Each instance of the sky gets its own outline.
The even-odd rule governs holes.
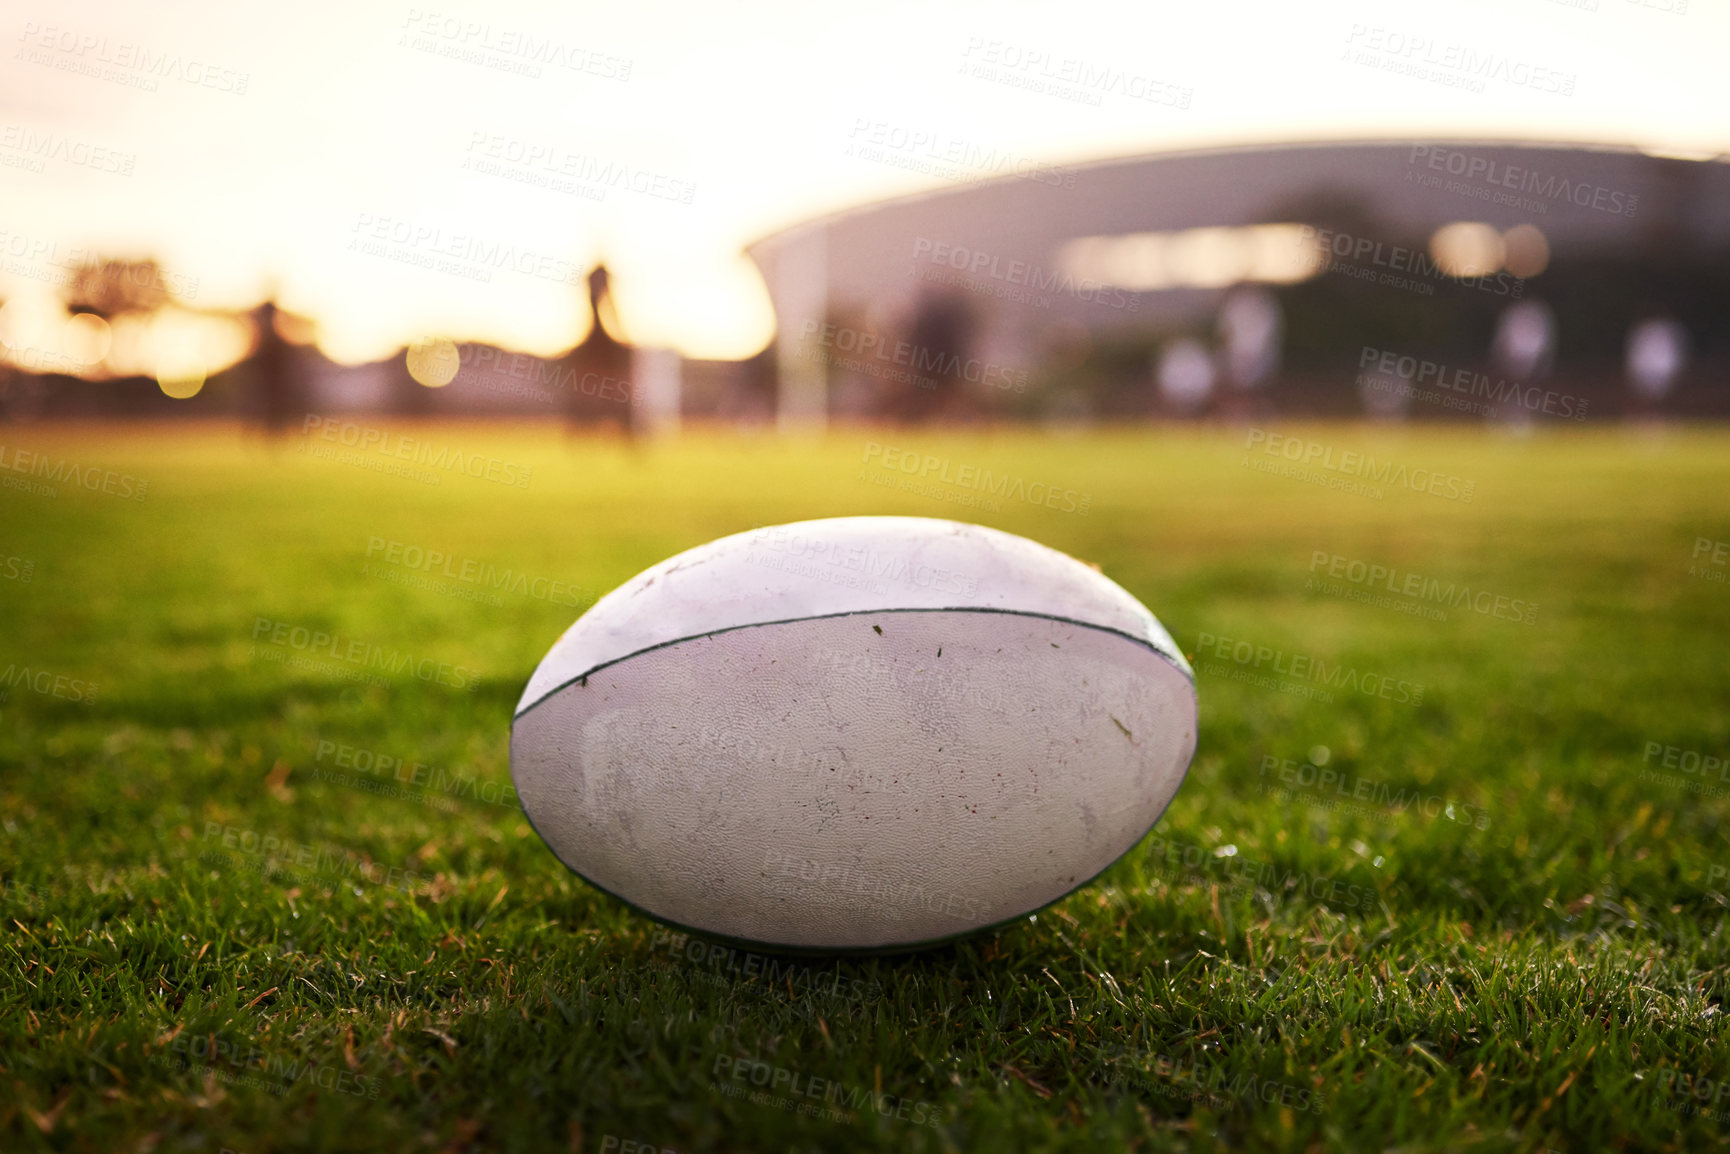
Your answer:
[[[0,327],[9,344],[67,266],[88,254],[154,256],[188,310],[250,307],[268,294],[307,319],[321,349],[345,363],[379,359],[427,337],[483,340],[550,356],[584,335],[583,278],[597,259],[613,270],[618,322],[628,340],[701,357],[747,357],[770,341],[774,323],[765,288],[742,250],[752,240],[823,213],[949,185],[916,169],[920,155],[1009,155],[1020,165],[1073,164],[1152,151],[1281,141],[1457,137],[1619,144],[1690,157],[1730,153],[1730,6],[1723,0],[1321,0],[1311,3],[875,3],[864,5],[707,0],[700,3],[482,2],[428,5],[318,0],[261,9],[224,2],[21,2],[0,23],[0,298],[25,300]],[[231,358],[221,339],[188,345],[186,315],[169,358]]]

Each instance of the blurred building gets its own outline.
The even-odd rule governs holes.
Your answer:
[[[750,246],[777,310],[781,419],[791,424],[825,416],[902,415],[908,385],[961,390],[978,411],[1005,416],[1233,415],[1263,404],[1294,412],[1364,413],[1360,364],[1372,349],[1501,379],[1520,362],[1509,346],[1543,316],[1545,389],[1569,388],[1598,401],[1593,416],[1623,412],[1632,394],[1623,364],[1628,330],[1647,316],[1671,315],[1689,335],[1689,372],[1667,399],[1682,412],[1725,414],[1730,306],[1730,164],[1657,157],[1629,149],[1448,141],[1250,147],[1146,156],[969,183],[807,221]],[[1481,415],[1414,380],[1388,412],[1443,417]],[[940,348],[927,318],[935,311],[966,318]],[[1198,348],[1216,362],[1209,374],[1197,362]]]

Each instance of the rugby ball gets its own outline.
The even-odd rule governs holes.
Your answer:
[[[602,598],[555,643],[530,679],[512,719],[511,771],[526,814],[555,855],[582,878],[660,921],[742,943],[806,952],[888,952],[930,945],[1027,915],[1084,885],[1138,843],[1180,787],[1196,745],[1197,702],[1192,671],[1165,629],[1139,601],[1093,568],[1033,541],[977,525],[912,517],[853,517],[788,524],[723,538],[662,561]]]

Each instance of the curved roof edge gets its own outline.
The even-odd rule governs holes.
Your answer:
[[[1079,172],[1132,165],[1157,160],[1172,160],[1239,153],[1264,153],[1335,148],[1382,148],[1417,144],[1610,153],[1674,160],[1686,163],[1730,163],[1730,152],[1694,159],[1657,153],[1636,144],[1622,143],[1439,136],[1415,137],[1294,140],[1259,143],[1245,143],[1151,151],[1062,165]],[[930,188],[854,205],[800,220],[748,242],[742,250],[756,260],[757,250],[769,247],[797,233],[891,207],[962,194],[986,187],[1006,187],[1022,178],[1009,175],[969,182],[965,185]]]

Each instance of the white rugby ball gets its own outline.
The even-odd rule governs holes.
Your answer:
[[[1165,629],[1139,601],[1095,570],[1042,544],[978,525],[913,517],[851,517],[789,524],[726,537],[663,561],[602,598],[557,641],[531,677],[512,720],[511,771],[527,816],[555,854],[585,880],[659,920],[734,941],[809,952],[892,951],[936,943],[1027,915],[1089,882],[1143,838],[1180,787],[1196,745],[1197,702],[1192,671]]]

